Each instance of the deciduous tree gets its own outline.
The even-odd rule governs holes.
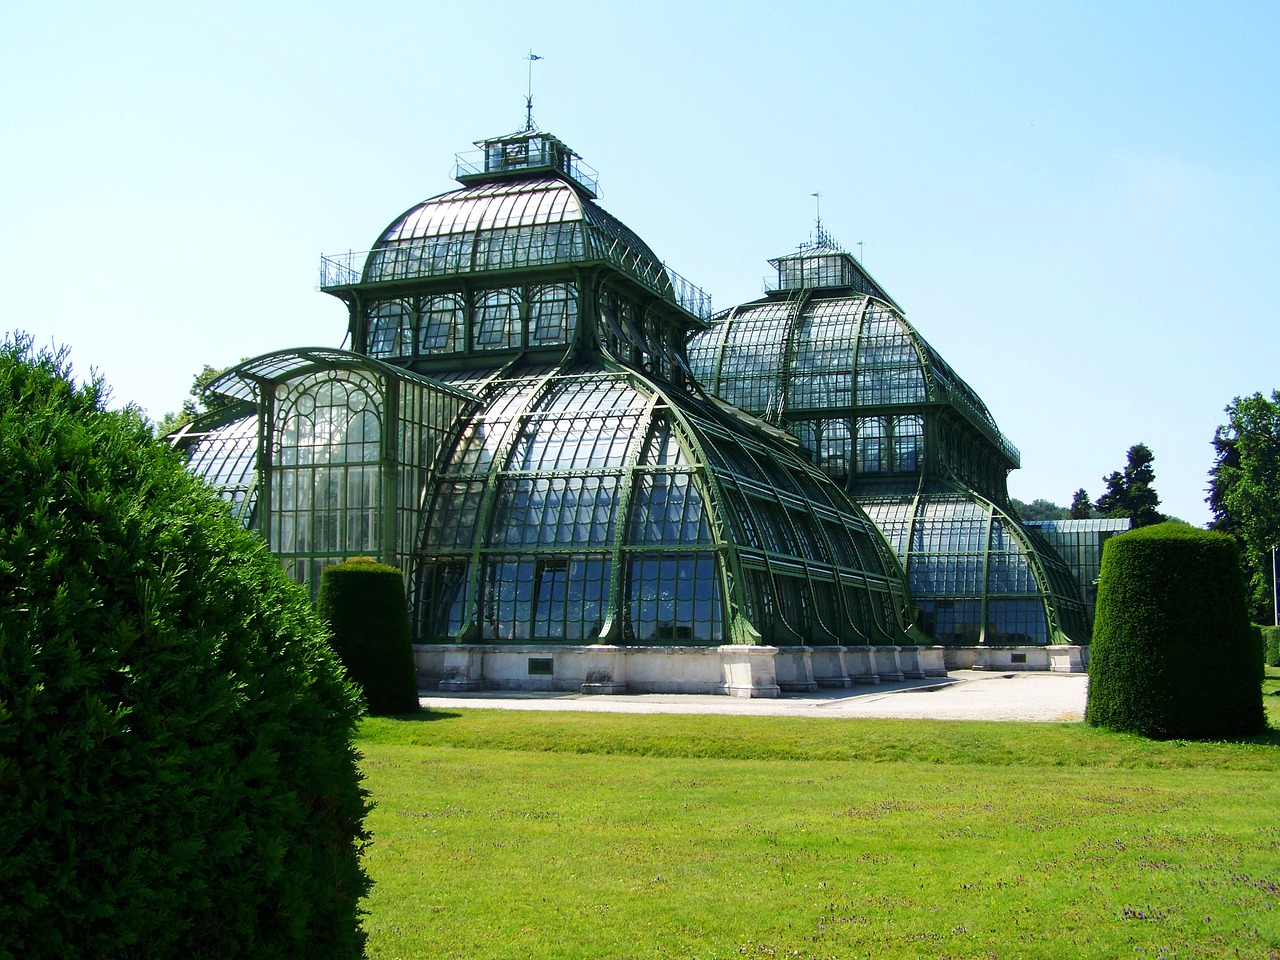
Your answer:
[[[1214,515],[1212,528],[1234,535],[1241,545],[1251,592],[1251,614],[1259,622],[1274,622],[1271,551],[1280,541],[1280,427],[1280,391],[1273,391],[1269,399],[1261,393],[1233,400],[1226,410],[1229,422],[1218,427],[1214,437],[1215,461],[1209,473],[1209,492],[1206,500]]]
[[[206,394],[205,390],[212,382],[229,368],[218,368],[205,364],[199,373],[194,376],[188,399],[184,401],[180,411],[167,413],[155,427],[156,435],[162,437],[170,433],[204,413],[216,411],[235,402],[216,394]]]

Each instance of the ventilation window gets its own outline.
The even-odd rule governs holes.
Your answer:
[[[532,657],[528,659],[528,676],[553,676],[553,658],[538,658]]]
[[[1011,653],[1011,663],[1018,664],[1025,664],[1027,661],[1027,653]]]

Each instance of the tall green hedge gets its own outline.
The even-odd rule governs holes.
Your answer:
[[[357,557],[326,568],[322,574],[317,609],[332,631],[332,643],[352,679],[362,688],[370,713],[376,715],[403,714],[418,710],[418,688],[402,574],[400,570],[365,557]]]
[[[1179,524],[1162,524],[1131,531],[1108,540],[1104,547],[1090,659],[1086,722],[1156,738],[1208,739],[1256,734],[1266,728],[1261,693],[1262,667],[1258,635],[1248,620],[1245,583],[1235,542],[1231,537]]]
[[[1264,662],[1267,666],[1280,667],[1280,626],[1261,626],[1264,648]]]
[[[107,412],[100,383],[74,386],[63,354],[34,353],[27,337],[0,342],[0,829],[0,958],[358,958],[365,953],[358,906],[369,885],[359,863],[367,808],[352,741],[360,706],[304,593],[289,581],[259,538],[241,529],[221,502],[187,472],[135,411]]]

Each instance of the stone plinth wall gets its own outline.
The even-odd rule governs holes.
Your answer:
[[[1088,662],[1088,647],[1076,645],[1053,645],[1049,646],[1027,646],[989,647],[978,646],[945,648],[945,661],[947,670],[975,669],[1005,672],[1030,671],[1073,673],[1085,672]]]
[[[781,693],[805,693],[821,688],[847,688],[854,684],[947,675],[943,647],[782,647],[745,645],[632,647],[602,645],[566,646],[529,644],[521,645],[415,645],[416,664],[423,687],[454,691],[490,689],[571,692],[608,694],[643,693],[720,694],[742,697],[776,697]]]

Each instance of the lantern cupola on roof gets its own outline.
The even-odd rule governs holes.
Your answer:
[[[578,154],[553,135],[539,130],[527,129],[508,135],[474,142],[479,152],[458,155],[456,179],[465,185],[521,178],[541,172],[558,175],[572,182],[593,199],[597,198],[598,178],[595,170],[583,162]]]
[[[772,296],[791,297],[802,291],[820,288],[847,288],[860,293],[871,295],[894,306],[899,306],[851,254],[843,249],[819,223],[814,240],[799,245],[795,252],[768,261],[778,272],[777,284],[766,282],[766,292]]]

